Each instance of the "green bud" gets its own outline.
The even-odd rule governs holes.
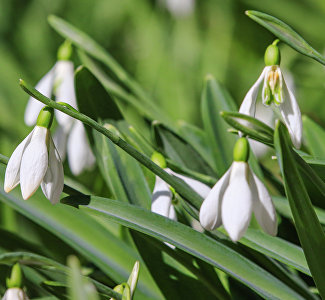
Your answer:
[[[234,161],[245,162],[247,162],[248,161],[250,148],[248,142],[248,140],[244,137],[238,139],[234,147],[233,154]]]
[[[279,41],[280,40],[275,40],[272,44],[268,46],[265,52],[264,58],[265,64],[266,66],[279,65],[280,65],[281,58],[280,51],[277,45],[277,44]]]
[[[44,127],[48,129],[51,127],[53,120],[54,116],[54,112],[53,108],[49,107],[50,106],[45,106],[40,112],[37,119],[36,125],[39,126]]]
[[[72,46],[70,41],[66,40],[59,48],[57,54],[57,56],[58,60],[70,60],[72,53]]]
[[[10,278],[7,278],[6,281],[7,288],[20,288],[22,284],[22,272],[19,263],[16,263],[12,268],[11,274]]]
[[[152,155],[151,158],[152,161],[159,166],[164,169],[168,166],[167,165],[166,161],[164,157],[161,153],[155,151]]]

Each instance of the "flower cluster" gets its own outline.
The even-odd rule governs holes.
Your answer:
[[[58,127],[54,135],[54,143],[58,149],[61,157],[64,161],[67,152],[69,165],[72,173],[77,176],[85,169],[91,168],[95,164],[95,159],[88,142],[85,129],[83,123],[59,111],[55,111],[56,117],[58,123]],[[35,88],[47,97],[51,97],[52,93],[54,94],[56,101],[63,101],[75,108],[77,108],[76,98],[74,84],[74,64],[69,60],[72,51],[70,43],[66,42],[60,47],[58,54],[58,60],[51,70],[39,81]],[[38,113],[44,105],[30,96],[25,113],[25,122],[29,127],[35,124]]]

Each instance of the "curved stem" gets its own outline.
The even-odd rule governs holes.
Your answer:
[[[22,80],[20,80],[20,85],[24,91],[34,98],[45,104],[66,114],[74,118],[79,120],[107,137],[115,144],[126,152],[134,158],[140,163],[146,167],[166,182],[171,186],[183,197],[191,203],[195,208],[199,209],[202,202],[202,198],[184,182],[177,178],[170,175],[157,165],[148,157],[137,150],[117,135],[111,131],[102,126],[94,120],[83,114],[79,112],[74,109],[72,110],[66,107],[66,104],[62,105],[48,98],[39,92],[34,88]]]

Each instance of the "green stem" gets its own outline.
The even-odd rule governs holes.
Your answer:
[[[146,167],[162,179],[176,190],[179,194],[190,202],[195,208],[199,209],[203,199],[184,182],[170,175],[157,165],[148,157],[144,155],[114,133],[108,130],[102,126],[94,120],[83,114],[74,110],[65,107],[65,105],[61,105],[50,99],[46,97],[31,86],[26,83],[22,80],[20,80],[20,85],[24,91],[34,98],[45,104],[66,114],[74,118],[79,120],[107,137],[115,144],[137,160],[140,163]]]

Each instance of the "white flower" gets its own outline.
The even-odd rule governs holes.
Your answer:
[[[61,158],[64,159],[66,155],[66,148],[67,146],[69,165],[73,174],[77,176],[85,169],[91,168],[95,164],[95,159],[88,142],[83,123],[61,112],[56,110],[55,113],[59,125],[54,135],[54,141],[59,151]],[[66,103],[77,109],[77,105],[74,86],[74,67],[72,62],[67,60],[59,60],[54,66],[39,82],[35,88],[47,97],[51,97],[52,93],[55,95],[55,99],[59,102],[61,101]],[[44,105],[32,97],[30,97],[25,113],[25,123],[30,126],[34,125],[36,123],[37,115]]]
[[[156,180],[153,192],[152,198],[152,202],[151,211],[176,221],[177,219],[176,213],[172,201],[173,196],[170,188],[168,184],[160,178],[161,177],[156,176]],[[175,176],[181,179],[203,198],[207,197],[211,189],[211,188],[204,184],[196,180],[183,175],[177,173],[166,167],[165,171],[171,175]]]
[[[4,187],[5,192],[9,192],[13,189],[20,183],[23,198],[26,200],[33,195],[40,185],[45,196],[54,204],[58,202],[63,189],[64,182],[64,178],[62,162],[53,142],[49,129],[39,126],[35,126],[31,133],[21,142],[15,150],[10,158],[6,169]]]
[[[264,231],[272,235],[276,235],[277,229],[276,213],[270,196],[265,186],[251,170],[247,162],[241,161],[234,161],[230,168],[216,184],[212,189],[208,196],[204,201],[200,210],[200,222],[203,227],[208,230],[213,230],[222,224],[233,241],[239,240],[244,234],[250,222],[251,216],[253,211],[258,222]]]
[[[238,112],[255,117],[256,100],[260,85],[263,83],[262,96],[263,105],[270,106],[273,102],[275,107],[279,110],[283,120],[287,127],[293,143],[296,148],[299,148],[301,144],[302,134],[302,126],[301,113],[293,92],[288,87],[285,81],[280,68],[278,65],[273,65],[269,66],[266,66],[258,79],[248,92],[245,97]]]
[[[22,289],[18,288],[9,288],[5,293],[2,299],[3,300],[29,300],[29,299],[26,293]]]
[[[176,17],[180,17],[190,15],[194,11],[195,5],[195,0],[160,0],[160,2],[164,3],[170,13]]]

